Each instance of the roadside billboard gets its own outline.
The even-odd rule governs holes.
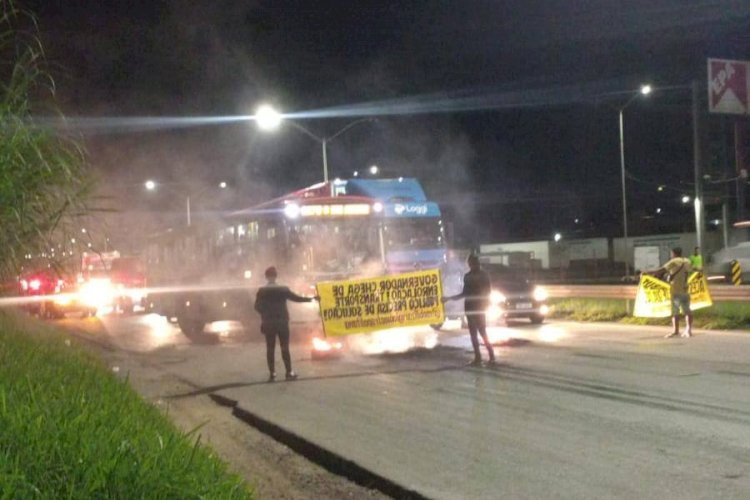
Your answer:
[[[750,114],[750,62],[724,59],[708,59],[708,97],[709,111],[714,113],[737,114]]]

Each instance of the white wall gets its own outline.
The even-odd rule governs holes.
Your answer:
[[[514,252],[530,252],[533,254],[531,258],[536,259],[541,261],[541,265],[544,270],[550,268],[550,247],[551,243],[548,241],[534,241],[532,242],[500,243],[484,244],[480,245],[480,254],[483,256],[489,256],[489,263],[505,263],[500,257],[493,258],[491,254]]]
[[[696,245],[696,233],[667,233],[669,234],[629,237],[628,240],[628,249],[627,254],[624,245],[624,238],[617,238],[613,240],[614,260],[617,262],[624,262],[627,255],[629,265],[634,266],[634,248],[638,246],[654,246],[659,247],[660,260],[662,263],[669,259],[671,248],[676,247],[682,248],[684,257],[691,255]],[[722,235],[718,232],[704,233],[704,247],[702,251],[704,258],[711,254],[722,246]]]
[[[542,269],[569,267],[571,261],[581,260],[604,259],[610,259],[610,246],[607,238],[592,238],[590,239],[576,239],[568,240],[564,239],[559,242],[541,241],[501,243],[492,243],[480,245],[480,253],[486,257],[489,256],[489,262],[496,263],[507,263],[507,257],[491,257],[492,253],[529,252],[533,254],[532,258],[540,260]],[[670,233],[664,234],[632,237],[628,238],[628,250],[626,251],[623,238],[615,238],[612,242],[612,249],[615,262],[624,262],[627,255],[630,266],[634,266],[634,247],[658,247],[660,262],[665,262],[669,257],[671,248],[678,246],[682,248],[685,256],[691,255],[696,243],[696,233]],[[705,257],[722,246],[722,237],[719,232],[706,233],[703,252]]]
[[[588,239],[564,240],[561,241],[567,249],[568,256],[570,261],[579,260],[609,259],[609,246],[607,238],[594,238]]]

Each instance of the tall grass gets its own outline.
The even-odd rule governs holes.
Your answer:
[[[44,109],[45,113],[56,113],[53,103],[54,83],[45,69],[44,51],[36,33],[36,26],[33,14],[18,8],[12,0],[0,0],[0,229],[0,277],[12,275],[28,255],[39,256],[60,241],[67,241],[74,218],[86,212],[85,200],[90,189],[82,149],[73,141],[32,124],[32,112]]]
[[[578,321],[619,321],[624,323],[635,324],[666,325],[670,322],[669,318],[652,319],[644,318],[635,318],[627,312],[625,299],[582,299],[559,299],[551,301],[553,308],[553,317]],[[750,304],[742,302],[717,302],[712,307],[696,311],[694,315],[695,326],[700,328],[713,329],[750,329]],[[630,310],[632,311],[633,304],[630,300]]]
[[[29,328],[28,321],[0,313],[0,498],[251,498],[250,493],[239,478],[227,472],[225,464],[212,455],[211,450],[201,445],[197,431],[189,434],[180,433],[158,409],[146,403],[123,381],[115,377],[103,364],[70,343],[63,335],[40,326]]]

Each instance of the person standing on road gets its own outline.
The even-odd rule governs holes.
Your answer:
[[[288,287],[276,284],[278,274],[276,268],[272,266],[265,270],[265,277],[268,283],[260,288],[257,293],[254,308],[261,316],[261,332],[265,335],[267,351],[267,361],[269,372],[269,382],[273,382],[276,378],[275,367],[275,348],[276,340],[278,336],[283,361],[285,366],[287,380],[293,380],[297,378],[297,374],[293,372],[289,347],[290,332],[289,327],[289,315],[286,303],[289,300],[295,302],[310,302],[317,298],[311,297],[303,297],[293,293]]]
[[[693,317],[690,308],[690,297],[688,289],[688,279],[692,269],[691,260],[682,257],[682,250],[678,247],[674,247],[671,252],[671,259],[660,268],[655,270],[646,272],[646,274],[664,274],[671,287],[672,323],[673,331],[664,337],[669,338],[680,335],[679,322],[680,309],[685,316],[686,320],[686,328],[684,332],[681,336],[686,337],[692,336]]]
[[[489,298],[491,291],[491,284],[489,276],[486,272],[481,270],[479,258],[473,254],[468,257],[469,272],[464,275],[462,292],[456,295],[443,297],[443,302],[464,298],[464,308],[471,340],[474,352],[474,359],[470,364],[474,366],[481,365],[481,352],[478,338],[480,334],[488,351],[489,357],[489,363],[495,363],[495,357],[493,349],[486,332],[486,318],[485,313],[489,303]]]
[[[702,271],[703,267],[703,258],[700,252],[700,248],[695,246],[694,254],[689,257],[690,263],[694,271],[698,271],[698,272]]]

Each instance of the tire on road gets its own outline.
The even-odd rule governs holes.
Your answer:
[[[177,322],[183,334],[189,338],[193,338],[201,336],[203,333],[206,322],[201,319],[185,314],[182,314],[177,317]]]
[[[542,324],[544,321],[544,316],[540,314],[536,314],[529,317],[532,324]]]

